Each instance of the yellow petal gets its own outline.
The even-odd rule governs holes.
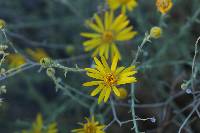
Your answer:
[[[93,96],[95,96],[102,90],[103,86],[104,85],[99,85],[96,89],[92,91],[90,95]]]
[[[116,45],[114,44],[112,44],[111,47],[111,58],[113,59],[115,55],[117,55],[120,61],[121,59],[121,55]]]
[[[105,52],[105,58],[108,59],[109,55],[109,49],[110,45],[106,45]]]
[[[97,66],[98,65],[100,67],[104,68],[101,62],[95,57],[94,56],[94,60]]]
[[[81,36],[88,38],[99,38],[100,36],[100,34],[94,33],[81,33]]]
[[[92,53],[92,57],[94,57],[98,55],[99,49],[100,48],[96,48],[94,52]]]
[[[106,89],[106,94],[105,92],[104,102],[107,102],[109,98],[111,92],[111,88],[109,87],[107,88]]]
[[[122,74],[119,75],[122,77],[127,77],[133,75],[137,73],[137,71],[129,71],[131,72],[126,72]]]
[[[128,32],[130,33],[119,34],[116,38],[117,41],[126,41],[131,39],[137,35],[137,32]]]
[[[120,96],[120,93],[116,86],[113,86],[112,88],[114,92],[117,96]]]
[[[117,66],[118,60],[118,56],[116,54],[113,59],[111,67],[111,71],[115,71]]]
[[[101,73],[97,70],[92,68],[85,68],[85,69],[87,72],[96,73],[100,74]]]
[[[128,25],[130,21],[128,20],[124,22],[119,25],[118,26],[118,27],[114,30],[118,32],[125,28],[127,25],[128,27]]]
[[[137,81],[135,77],[122,77],[124,78],[119,78],[118,82],[117,80],[117,85],[120,85],[129,83],[133,83]]]
[[[94,17],[98,26],[103,30],[104,30],[104,27],[102,22],[100,18],[96,13],[94,16]]]
[[[113,10],[116,10],[120,5],[120,3],[118,2],[115,1],[117,0],[107,0],[108,2],[109,7]]]
[[[103,29],[102,29],[95,24],[91,22],[89,22],[88,25],[90,28],[99,33],[102,33],[103,31]]]
[[[105,51],[106,45],[101,45],[103,46],[99,47],[99,55],[102,56],[104,55]]]
[[[104,16],[104,21],[105,29],[107,30],[110,24],[109,23],[109,13],[107,11]]]
[[[110,71],[110,69],[104,56],[101,56],[101,62],[102,62],[104,67],[105,67],[107,71]]]
[[[104,87],[103,90],[102,90],[98,99],[98,103],[99,105],[102,101],[105,95],[105,93],[106,89]]]
[[[103,80],[103,79],[102,75],[95,73],[96,74],[92,73],[86,73],[89,77],[97,79]]]
[[[124,14],[120,14],[114,21],[111,27],[111,29],[115,30],[115,28],[117,28],[119,24],[123,22],[125,19],[126,21],[126,16]]]
[[[84,83],[83,82],[83,86],[93,86],[101,84],[103,81],[92,81]]]
[[[117,75],[125,69],[125,67],[121,67],[117,68],[117,69],[115,73]]]
[[[120,73],[121,74],[123,74],[127,72],[134,71],[135,71],[136,66],[135,68],[135,66],[131,66],[127,68]]]
[[[100,39],[92,39],[87,41],[86,41],[82,44],[85,46],[96,45],[100,43]]]

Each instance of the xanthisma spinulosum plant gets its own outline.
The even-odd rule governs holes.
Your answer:
[[[199,124],[200,120],[200,114],[199,110],[200,100],[200,93],[199,89],[200,81],[200,60],[199,55],[200,33],[200,0],[194,0],[187,1],[179,0],[68,0],[42,1],[33,0],[17,1],[8,0],[0,2],[0,81],[2,81],[0,85],[0,133],[121,133],[139,133],[143,132],[164,133],[179,133],[186,132],[191,133],[200,132]]]

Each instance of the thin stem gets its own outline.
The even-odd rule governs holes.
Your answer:
[[[133,127],[135,131],[135,133],[139,133],[139,132],[136,120],[135,109],[135,102],[134,98],[136,98],[134,96],[135,92],[134,94],[135,88],[134,84],[131,84],[131,104],[132,102],[131,107],[133,122],[133,126],[135,127]]]
[[[149,38],[150,40],[150,35],[146,34],[145,35],[145,36],[142,42],[138,47],[136,55],[131,64],[131,65],[135,65],[138,59],[140,54],[142,51],[142,49],[146,43],[150,41]]]
[[[180,128],[179,129],[178,133],[182,133],[181,132],[183,128],[186,124],[187,122],[196,110],[199,106],[200,103],[198,103],[193,109],[188,116],[184,121]]]

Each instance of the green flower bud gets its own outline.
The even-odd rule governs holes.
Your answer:
[[[157,26],[153,27],[152,27],[150,31],[150,37],[156,39],[160,38],[162,35],[162,29],[159,27],[155,27]]]
[[[53,77],[55,74],[55,69],[53,68],[47,68],[46,73],[49,77]]]
[[[0,19],[0,29],[1,29],[5,28],[6,24],[6,22],[2,19]]]
[[[72,55],[74,53],[75,49],[76,48],[72,45],[67,45],[66,48],[67,49],[65,49],[67,54]]]
[[[40,65],[45,68],[51,67],[53,64],[53,62],[50,58],[46,57],[44,59],[43,57],[40,61]]]

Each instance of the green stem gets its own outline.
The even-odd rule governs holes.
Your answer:
[[[135,127],[133,127],[135,131],[135,133],[139,133],[139,132],[136,120],[135,109],[135,99],[134,101],[135,97],[135,94],[134,96],[135,93],[134,94],[135,89],[135,88],[134,84],[131,84],[131,101],[132,105],[131,103],[131,109],[133,120],[133,126]]]

